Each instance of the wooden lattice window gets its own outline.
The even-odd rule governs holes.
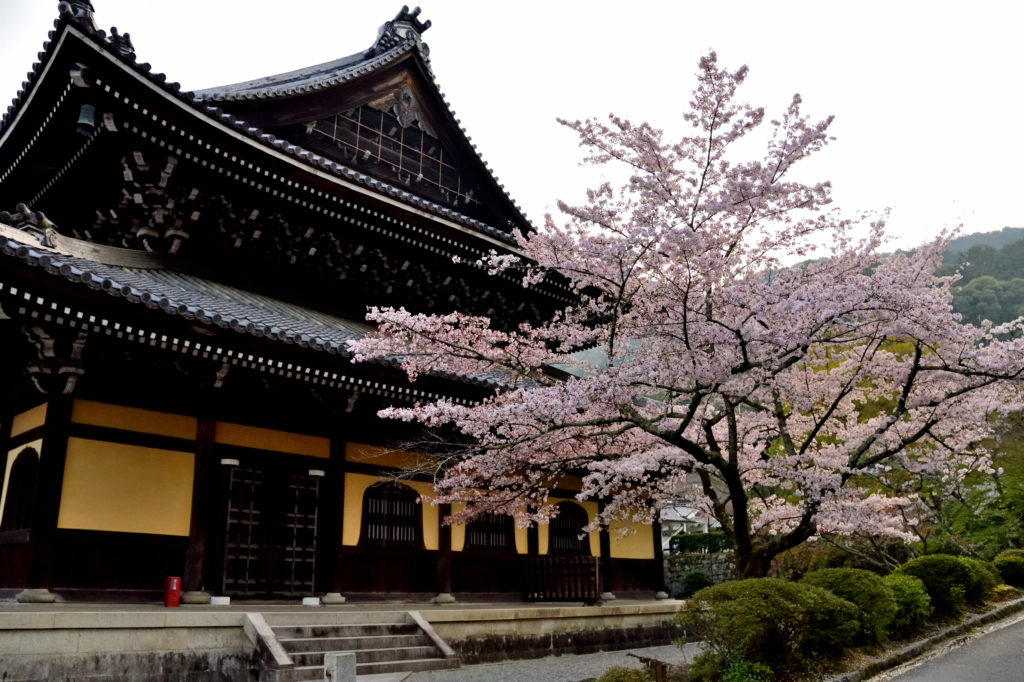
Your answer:
[[[570,502],[562,502],[557,505],[558,513],[549,523],[549,554],[558,555],[590,555],[590,550],[589,536],[582,531],[589,521],[587,513],[580,505]]]
[[[393,483],[373,485],[367,489],[363,497],[362,514],[362,530],[360,540],[361,546],[397,548],[422,548],[422,512],[417,493],[407,486]]]
[[[514,526],[512,516],[488,512],[477,517],[466,526],[465,550],[499,552],[511,551],[515,548],[514,539]]]
[[[0,531],[18,530],[30,527],[36,488],[39,455],[33,448],[25,448],[17,456],[12,467],[7,488],[7,494],[0,523]]]
[[[388,170],[394,178],[414,192],[422,187],[451,205],[478,203],[472,191],[437,138],[414,125],[403,125],[393,113],[368,106],[361,106],[344,113],[308,124],[308,134],[337,150],[346,162],[378,164]]]

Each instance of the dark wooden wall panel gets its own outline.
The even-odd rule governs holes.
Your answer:
[[[57,534],[53,572],[54,588],[118,589],[135,590],[139,589],[162,590],[166,576],[182,576],[188,539],[184,537],[80,530],[58,530]]]
[[[344,547],[342,578],[343,590],[347,592],[435,592],[436,574],[436,551],[428,550],[395,549],[394,550],[352,547]]]
[[[511,552],[480,552],[464,551],[452,553],[452,591],[457,592],[508,592],[521,593],[524,589],[524,579],[526,563],[526,556]]]

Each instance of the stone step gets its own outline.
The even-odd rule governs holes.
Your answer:
[[[398,623],[406,622],[405,612],[396,610],[382,611],[355,611],[351,612],[339,611],[318,611],[312,608],[311,610],[292,612],[267,612],[263,614],[265,620],[273,628],[281,626],[324,625],[360,625]]]
[[[453,669],[459,667],[458,659],[436,658],[423,658],[397,661],[366,663],[357,663],[357,675],[374,674],[396,672],[413,672],[433,670]]]
[[[420,632],[419,627],[413,623],[401,622],[397,623],[354,625],[331,625],[309,624],[289,626],[272,626],[273,631],[278,639],[297,639],[312,638],[402,635],[415,634]]]
[[[421,633],[414,634],[331,637],[293,638],[278,638],[279,643],[290,653],[337,651],[354,651],[362,649],[374,649],[425,646],[432,645],[431,640]]]
[[[288,653],[296,666],[323,665],[325,653],[355,653],[357,664],[387,662],[397,662],[426,659],[437,656],[438,652],[434,646],[417,646],[415,647],[406,647],[358,650],[353,652],[341,651],[310,651],[298,653]]]

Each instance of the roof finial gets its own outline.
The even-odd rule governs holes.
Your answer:
[[[58,3],[58,13],[61,17],[67,15],[72,20],[87,29],[94,32],[98,30],[94,15],[95,9],[89,0],[64,0]]]
[[[371,57],[383,53],[398,45],[411,40],[416,42],[426,52],[426,46],[422,43],[421,36],[431,25],[431,21],[421,22],[419,16],[421,10],[418,6],[410,12],[409,7],[405,4],[393,20],[387,22],[380,27],[377,39],[373,46],[367,51],[366,56]]]

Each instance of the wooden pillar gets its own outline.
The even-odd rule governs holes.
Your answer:
[[[452,554],[451,525],[444,522],[451,513],[451,504],[440,504],[439,509],[438,522],[439,526],[438,531],[439,544],[437,556],[436,579],[436,586],[437,594],[434,600],[435,603],[452,603],[456,600],[451,593],[451,572]]]
[[[29,564],[27,588],[15,596],[19,602],[54,602],[56,597],[50,589],[53,585],[53,568],[56,549],[56,535],[68,441],[68,433],[73,399],[68,395],[60,394],[49,400],[43,431],[43,439],[36,485],[36,493],[29,538]]]
[[[527,530],[527,552],[528,556],[534,557],[539,555],[539,527],[535,521]]]
[[[341,432],[341,415],[334,415],[334,421],[337,426],[330,440],[330,459],[323,492],[320,499],[319,517],[322,521],[321,527],[323,531],[317,539],[318,547],[318,556],[323,558],[321,573],[324,577],[322,584],[326,586],[326,593],[322,599],[323,604],[340,604],[346,601],[342,594],[344,587],[345,560],[343,542],[345,498],[345,476],[346,468],[345,451],[346,441]]]
[[[651,525],[654,547],[654,552],[655,566],[654,575],[656,594],[656,598],[662,599],[667,598],[665,575],[665,568],[663,552],[661,526],[660,521],[656,518]]]
[[[600,560],[599,581],[598,589],[601,599],[605,601],[615,599],[615,595],[610,590],[610,583],[608,577],[611,566],[610,545],[610,532],[607,526],[602,526],[599,532]],[[604,501],[598,501],[598,513],[603,513],[605,506]]]
[[[209,529],[217,523],[217,519],[223,516],[223,510],[216,503],[218,498],[217,479],[218,468],[213,461],[213,448],[216,421],[206,416],[200,416],[197,424],[189,538],[185,558],[181,602],[189,604],[209,604],[212,582],[208,583],[207,576],[216,573],[206,565],[212,558],[208,550]]]

